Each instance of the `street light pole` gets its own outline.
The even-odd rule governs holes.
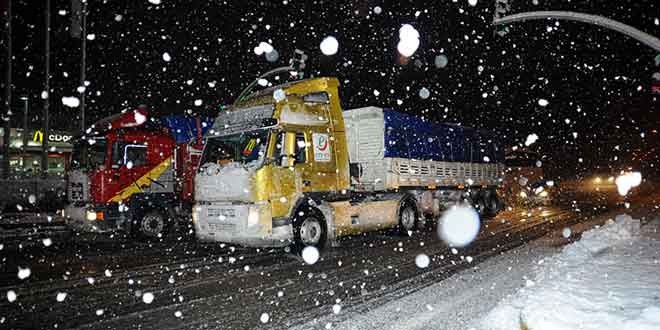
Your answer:
[[[81,121],[81,134],[84,134],[85,130],[85,102],[86,88],[85,84],[86,74],[86,42],[87,38],[86,29],[87,3],[87,1],[82,1],[81,16],[81,57],[80,80],[80,99]]]
[[[48,164],[48,147],[49,125],[49,101],[51,96],[50,93],[50,43],[51,21],[50,15],[51,9],[51,0],[46,0],[46,8],[45,12],[46,20],[45,57],[45,87],[46,97],[44,101],[43,135],[41,165],[42,176],[45,178],[47,176]]]
[[[3,135],[2,158],[1,171],[2,169],[2,177],[6,179],[9,175],[10,140],[11,120],[11,107],[12,85],[12,0],[7,0],[6,19],[6,42],[7,47],[6,60],[7,65],[6,70],[5,93],[5,99],[6,115]]]
[[[29,110],[28,104],[29,100],[27,95],[23,95],[20,99],[24,101],[23,122],[22,145],[22,159],[23,167],[25,167],[27,154],[26,152],[28,141],[28,108]]]

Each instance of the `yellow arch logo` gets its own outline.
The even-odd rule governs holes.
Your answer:
[[[33,137],[33,141],[43,143],[43,132],[40,130],[36,130],[34,133]]]

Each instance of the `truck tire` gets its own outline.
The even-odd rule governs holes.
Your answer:
[[[490,217],[495,217],[500,211],[504,209],[504,204],[497,194],[496,192],[492,191],[489,195],[488,193],[488,198],[486,201],[486,207],[487,215]]]
[[[417,229],[417,224],[418,212],[415,203],[410,199],[406,198],[401,201],[397,216],[398,216],[399,233],[404,236],[408,236],[410,231],[413,231]]]
[[[310,206],[299,208],[294,217],[293,222],[294,249],[296,253],[300,253],[306,246],[312,246],[320,250],[324,248],[327,238],[327,228],[325,220],[321,212]]]
[[[163,213],[155,210],[150,210],[145,213],[140,220],[139,225],[139,233],[145,238],[150,239],[154,239],[161,238],[165,235],[167,227],[166,219]]]
[[[496,192],[492,190],[483,190],[478,195],[478,202],[475,202],[475,208],[478,208],[478,210],[480,217],[485,218],[495,217],[503,208],[503,203],[499,198]]]
[[[484,219],[487,215],[487,209],[486,200],[488,200],[488,191],[477,190],[470,193],[469,199],[469,203],[475,210],[478,214],[480,219]]]

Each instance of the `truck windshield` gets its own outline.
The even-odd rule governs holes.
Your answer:
[[[263,129],[252,131],[239,133],[231,135],[208,138],[200,164],[215,163],[219,165],[224,165],[234,161],[249,166],[258,166],[261,160],[263,159],[266,152],[267,138],[269,134],[269,130]]]
[[[74,144],[72,156],[72,168],[83,169],[96,169],[105,164],[106,148],[106,143],[105,139],[97,138],[99,139],[80,140]]]

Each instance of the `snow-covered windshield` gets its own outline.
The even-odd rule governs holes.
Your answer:
[[[245,165],[252,166],[257,166],[265,155],[268,137],[270,131],[265,129],[250,131],[224,136],[212,137],[207,140],[206,144],[200,165],[212,163],[223,165],[233,162],[238,162]]]

